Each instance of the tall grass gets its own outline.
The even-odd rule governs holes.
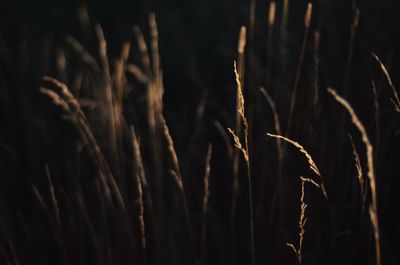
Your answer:
[[[324,29],[313,27],[313,5],[309,2],[305,13],[298,59],[288,58],[288,36],[289,9],[297,4],[288,0],[281,2],[269,1],[265,37],[262,56],[258,56],[257,7],[263,5],[251,0],[247,27],[241,25],[236,49],[231,54],[234,66],[228,92],[231,97],[223,99],[234,112],[213,97],[200,99],[198,115],[206,118],[192,121],[191,113],[185,113],[185,120],[171,110],[171,105],[185,100],[179,91],[165,105],[164,94],[173,93],[164,83],[163,52],[161,38],[167,38],[158,27],[155,13],[149,13],[145,32],[138,26],[129,27],[133,41],[125,39],[117,45],[117,52],[111,49],[101,24],[92,25],[86,9],[80,9],[78,16],[85,36],[82,43],[73,37],[64,37],[65,47],[57,47],[54,52],[54,71],[40,78],[39,101],[45,118],[25,122],[44,128],[41,132],[33,127],[30,145],[36,147],[38,156],[31,158],[39,167],[16,164],[17,192],[27,192],[26,210],[17,202],[14,207],[5,204],[0,193],[0,240],[0,263],[17,265],[30,264],[236,264],[289,264],[293,252],[298,264],[351,264],[356,259],[371,263],[366,252],[372,244],[363,239],[373,231],[375,265],[386,264],[393,253],[383,234],[388,223],[379,202],[388,200],[381,193],[376,171],[395,173],[393,163],[384,151],[397,138],[393,130],[397,121],[392,108],[381,111],[385,104],[373,80],[373,106],[376,142],[371,142],[372,128],[363,124],[350,103],[333,89],[321,90],[324,69]],[[349,45],[342,91],[347,96],[354,70],[353,63],[360,15],[354,1]],[[372,54],[389,86],[395,115],[400,111],[400,99],[388,69],[376,54]],[[347,127],[345,120],[337,122],[333,104],[326,100],[327,92],[344,108],[358,133]],[[288,59],[296,62],[293,79],[287,76]],[[310,32],[314,33],[311,59],[306,55]],[[308,193],[308,185],[318,188],[325,200]],[[296,157],[288,150],[293,147],[306,161],[298,164]],[[4,196],[9,202],[14,195],[5,182]],[[298,93],[303,83],[311,88],[309,94]],[[274,33],[279,25],[280,42],[275,43]],[[277,74],[275,65],[280,62],[283,78]],[[296,240],[287,239],[295,227]],[[265,97],[265,102],[255,100],[257,96]],[[364,145],[365,153],[360,152],[360,142]],[[266,83],[256,94],[259,83]],[[287,101],[281,98],[285,93],[290,96]],[[368,220],[363,209],[368,205]],[[187,148],[190,156],[181,155]],[[265,134],[277,142],[266,140]],[[350,134],[350,142],[342,140]],[[279,211],[280,219],[274,216]],[[313,106],[308,109],[299,106]]]

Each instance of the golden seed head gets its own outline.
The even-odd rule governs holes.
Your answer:
[[[245,47],[246,43],[246,27],[244,26],[242,26],[240,30],[238,45],[238,52],[239,54],[243,54],[244,52]]]
[[[269,14],[268,19],[269,26],[273,26],[273,25],[275,21],[276,9],[276,3],[274,2],[270,2],[269,10]]]
[[[308,3],[307,9],[305,17],[305,27],[308,28],[309,28],[311,24],[312,10],[312,3]]]

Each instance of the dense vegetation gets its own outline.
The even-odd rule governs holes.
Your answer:
[[[394,3],[390,1],[252,1],[139,1],[111,3],[107,1],[32,2],[14,1],[1,3],[0,55],[0,264],[348,264],[399,264],[400,223],[397,218],[399,162],[400,104],[398,93],[398,28]]]

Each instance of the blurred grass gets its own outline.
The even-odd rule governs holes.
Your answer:
[[[236,56],[237,33],[241,25],[247,25],[249,10],[248,1],[172,1],[152,2],[136,1],[36,2],[12,1],[2,2],[0,30],[0,173],[0,262],[14,264],[193,264],[199,261],[204,220],[208,223],[203,264],[249,264],[251,259],[249,201],[245,161],[240,160],[238,200],[236,216],[231,216],[233,181],[231,145],[225,133],[214,126],[216,120],[224,127],[235,128],[236,117],[235,86],[232,63]],[[310,33],[318,30],[321,35],[319,71],[315,72],[312,34],[305,41],[303,70],[300,74],[291,137],[299,141],[311,153],[323,176],[329,200],[325,201],[319,192],[309,188],[303,198],[308,204],[302,259],[302,264],[374,264],[374,239],[367,211],[361,212],[360,191],[348,133],[352,135],[365,170],[366,159],[360,136],[343,111],[324,90],[330,85],[342,93],[348,70],[348,99],[363,122],[374,145],[383,264],[397,264],[400,259],[396,250],[400,237],[400,228],[396,214],[398,194],[399,118],[390,101],[393,96],[386,79],[370,52],[376,53],[389,70],[395,87],[399,80],[398,29],[396,25],[395,2],[364,1],[356,4],[361,9],[359,28],[355,34],[352,60],[348,59],[353,12],[351,1],[315,1]],[[268,27],[267,19],[269,2],[257,0],[255,14],[254,65],[250,68],[247,58],[246,73],[251,69],[252,87],[248,78],[243,81],[245,98],[252,88],[256,98],[245,106],[254,113],[254,128],[249,136],[253,195],[256,264],[295,264],[299,262],[285,243],[297,241],[301,176],[314,177],[302,158],[289,146],[284,147],[284,156],[280,162],[276,143],[265,137],[265,132],[275,132],[274,115],[256,88],[263,85],[274,101],[282,123],[287,124],[289,104],[303,38],[306,1],[277,2],[277,17],[270,46],[267,45]],[[56,77],[66,83],[87,117],[88,130],[70,120],[76,114],[63,110],[38,92],[42,85],[64,97],[57,86],[41,79],[45,75]],[[133,24],[139,25],[147,42],[153,66],[155,57],[148,18],[150,10],[156,10],[162,72],[146,73],[132,29]],[[112,79],[95,69],[103,58],[98,53],[99,44],[93,26],[98,22],[103,25]],[[213,154],[210,164],[208,212],[205,218],[202,204],[204,167],[209,143],[213,143]],[[134,64],[146,74],[151,83],[144,83],[130,74],[116,75],[117,69],[128,67],[127,63]],[[75,37],[93,58],[92,66],[63,39],[68,35]],[[87,145],[89,131],[100,148],[101,164],[112,172],[101,172],[92,157],[96,144]],[[131,126],[134,126],[143,160],[143,173],[132,149]],[[87,24],[80,22],[77,10],[82,3],[86,6],[91,21]],[[121,63],[121,49],[125,41],[131,44],[128,60]],[[124,85],[122,94],[107,99],[107,94],[118,86],[116,80]],[[59,209],[61,224],[56,221],[50,178]],[[142,224],[138,220],[144,215],[146,250],[141,245]],[[106,190],[115,178],[117,184],[109,201]],[[315,85],[320,93],[318,108],[313,103]],[[162,128],[167,128],[173,140],[173,153],[169,138],[162,134]],[[267,69],[266,53],[271,54],[272,69]],[[60,53],[61,48],[65,55],[66,69],[62,68]],[[377,99],[379,103],[378,128],[374,104]],[[156,124],[152,130],[149,113],[153,113]],[[163,102],[159,102],[158,93],[165,90]],[[372,79],[376,84],[376,100],[371,85]],[[161,188],[157,186],[159,173],[163,181]],[[267,71],[272,81],[265,85]],[[143,195],[139,194],[138,185],[143,185]],[[110,138],[114,126],[116,134]],[[232,217],[236,224],[232,230]]]

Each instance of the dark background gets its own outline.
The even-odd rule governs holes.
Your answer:
[[[58,77],[55,65],[55,52],[58,47],[68,49],[63,40],[66,35],[75,36],[92,55],[97,53],[96,39],[81,27],[78,16],[79,8],[85,7],[92,23],[100,23],[103,27],[108,44],[110,58],[118,57],[123,41],[134,41],[132,25],[140,25],[147,40],[149,36],[147,21],[149,11],[155,11],[158,24],[161,59],[165,85],[164,110],[172,132],[185,175],[192,176],[188,181],[189,199],[195,226],[199,227],[201,180],[206,144],[211,141],[214,145],[214,152],[210,207],[210,235],[206,264],[249,264],[248,233],[246,188],[241,188],[239,203],[237,238],[233,244],[229,236],[231,186],[230,163],[227,159],[223,142],[212,123],[216,119],[225,127],[233,127],[235,118],[235,85],[233,71],[239,29],[241,25],[248,25],[250,2],[241,0],[155,1],[16,1],[2,0],[0,4],[0,187],[2,231],[11,231],[17,253],[21,256],[20,264],[50,264],[58,261],[51,242],[36,247],[51,238],[33,202],[29,182],[45,186],[43,166],[49,163],[60,185],[68,191],[69,177],[74,174],[74,160],[70,158],[74,153],[76,133],[38,92],[43,74]],[[372,237],[367,217],[358,218],[358,205],[353,205],[357,190],[345,187],[355,186],[353,162],[347,134],[352,134],[365,165],[364,149],[358,133],[348,121],[348,117],[326,92],[328,85],[343,94],[350,42],[350,30],[354,11],[350,0],[322,0],[313,2],[314,8],[311,32],[307,43],[297,102],[292,138],[300,141],[313,155],[326,178],[326,186],[331,197],[329,207],[323,203],[317,193],[310,196],[310,234],[305,247],[306,264],[374,264]],[[392,95],[387,83],[371,53],[376,53],[388,68],[395,86],[399,83],[400,41],[399,4],[393,0],[360,0],[355,2],[360,11],[360,22],[354,40],[354,50],[350,66],[349,89],[346,96],[364,123],[375,146],[382,239],[383,264],[399,264],[400,223],[397,218],[399,197],[397,189],[399,182],[399,114],[394,112],[390,99]],[[268,85],[265,80],[267,51],[267,27],[268,1],[257,0],[254,45],[254,65],[251,70],[253,98],[249,97],[249,107],[255,111],[253,160],[254,182],[256,202],[257,251],[260,264],[287,264],[297,262],[284,244],[297,238],[298,181],[293,181],[300,170],[307,172],[302,160],[293,149],[285,162],[285,179],[284,210],[271,227],[263,228],[268,219],[269,200],[276,167],[275,151],[264,151],[275,148],[275,142],[265,138],[264,133],[274,131],[270,110],[257,91],[258,86],[266,86],[275,99],[282,123],[286,124],[288,106],[304,33],[304,17],[307,1],[291,1],[290,6],[286,58],[281,58],[279,36],[281,1],[277,1],[277,17],[272,40],[272,83]],[[316,29],[321,32],[319,87],[321,96],[321,115],[316,118],[309,106],[313,76],[313,33]],[[180,235],[179,221],[173,220],[165,227],[176,239],[177,257],[184,256],[185,238]],[[371,82],[375,79],[380,105],[380,128],[375,127],[374,102]],[[164,264],[174,264],[171,247],[167,239],[162,239]],[[126,107],[125,115],[140,124],[140,117],[141,107]],[[204,118],[200,121],[196,120],[197,107],[204,98],[206,102]],[[131,61],[138,61],[137,46],[132,44]],[[178,213],[182,210],[172,202],[171,210]],[[139,97],[131,101],[139,106],[144,100]],[[186,260],[177,258],[179,264],[185,264]],[[284,71],[278,65],[284,60]],[[78,64],[72,63],[72,73]],[[91,264],[90,254],[85,260]],[[244,177],[241,184],[246,186]],[[343,126],[341,120],[347,118]]]

